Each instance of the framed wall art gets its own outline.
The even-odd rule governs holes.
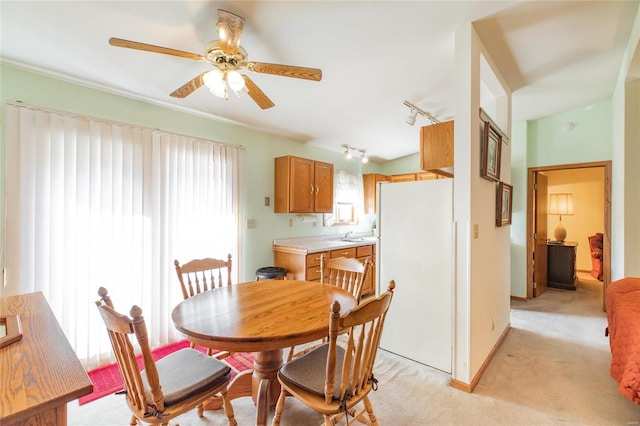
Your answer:
[[[500,181],[501,159],[502,133],[489,121],[484,121],[484,126],[481,147],[481,177],[493,181]]]
[[[512,203],[513,187],[510,185],[503,182],[499,182],[496,186],[497,190],[496,195],[496,226],[499,227],[510,225],[512,222]]]

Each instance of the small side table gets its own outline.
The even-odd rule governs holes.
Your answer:
[[[561,243],[547,243],[548,250],[547,259],[547,286],[549,287],[570,290],[576,290],[575,282],[577,277],[576,274],[576,257],[578,242],[565,242]]]

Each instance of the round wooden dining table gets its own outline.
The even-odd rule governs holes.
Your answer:
[[[277,373],[283,362],[283,349],[321,339],[328,335],[330,308],[335,299],[340,303],[342,315],[357,305],[355,297],[348,292],[334,286],[317,282],[293,280],[268,280],[247,282],[210,290],[191,297],[179,303],[172,312],[172,319],[176,328],[195,344],[215,349],[236,352],[252,352],[254,356],[254,369],[237,375],[230,385],[228,394],[231,399],[243,396],[252,396],[257,408],[255,425],[266,425],[269,409],[276,403],[280,390]]]

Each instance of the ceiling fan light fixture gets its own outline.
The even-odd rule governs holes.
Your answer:
[[[226,98],[227,95],[226,86],[224,82],[221,83],[223,84],[217,84],[214,86],[210,88],[210,92],[216,96],[220,98]]]
[[[202,75],[202,80],[205,86],[206,86],[210,89],[221,86],[219,85],[224,82],[224,74],[218,69],[214,69]]]
[[[215,69],[203,75],[202,79],[205,86],[209,89],[211,93],[218,97],[223,98],[227,98],[227,90],[224,73],[217,69]]]
[[[203,55],[175,49],[113,37],[109,38],[109,44],[113,46],[156,53],[164,54],[210,64],[215,70],[199,74],[169,94],[170,97],[184,99],[202,86],[207,87],[214,95],[228,100],[230,91],[234,91],[238,97],[247,94],[262,110],[271,108],[275,105],[264,92],[247,76],[237,72],[245,69],[252,72],[315,81],[322,81],[322,69],[273,63],[255,62],[249,62],[246,50],[240,45],[245,19],[240,16],[219,8],[216,29],[219,38],[206,43]]]
[[[232,70],[227,73],[227,82],[230,88],[235,92],[239,91],[245,87],[245,81],[242,76],[238,71]]]

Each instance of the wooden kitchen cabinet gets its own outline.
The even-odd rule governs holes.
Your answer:
[[[283,246],[273,246],[274,266],[284,268],[287,272],[287,279],[299,280],[320,281],[320,262],[321,256],[325,256],[325,258],[329,256],[329,251],[309,253],[305,250],[293,247]]]
[[[445,178],[444,176],[431,172],[418,172],[420,173],[416,173],[416,180],[432,180]]]
[[[400,174],[390,175],[388,178],[389,182],[400,182],[415,181],[416,179],[416,173],[406,173],[404,174]]]
[[[375,214],[377,207],[377,182],[384,182],[388,180],[388,178],[386,175],[376,174],[364,174],[363,177],[364,205],[365,209],[365,213],[370,214]]]
[[[310,281],[320,281],[321,277],[321,263],[323,258],[325,259],[329,256],[329,252],[321,252],[317,253],[306,254],[305,276],[303,279]]]
[[[363,262],[368,257],[370,266],[363,287],[363,296],[375,295],[375,258],[376,248],[375,244],[368,244],[360,246],[335,249],[311,253],[307,253],[306,250],[294,247],[284,246],[274,246],[274,266],[283,268],[287,270],[287,279],[315,281],[320,281],[321,276],[320,269],[320,260],[322,256],[326,259],[342,257],[356,258]]]
[[[275,157],[274,202],[274,213],[331,213],[333,209],[333,179],[334,175],[333,164],[292,156]]]
[[[438,174],[447,177],[453,177],[454,155],[454,120],[438,123],[422,127],[420,134],[420,169]]]
[[[364,205],[365,213],[370,214],[375,214],[377,209],[377,182],[390,182],[390,183],[421,180],[430,180],[444,178],[446,177],[432,172],[422,171],[424,172],[391,175],[390,176],[372,173],[363,175]]]
[[[369,245],[367,246],[363,246],[357,247],[356,257],[359,261],[364,262],[368,257],[369,261],[369,268],[367,274],[363,283],[363,287],[362,294],[364,298],[371,295],[375,295],[375,274],[376,276],[375,261],[376,245]]]

